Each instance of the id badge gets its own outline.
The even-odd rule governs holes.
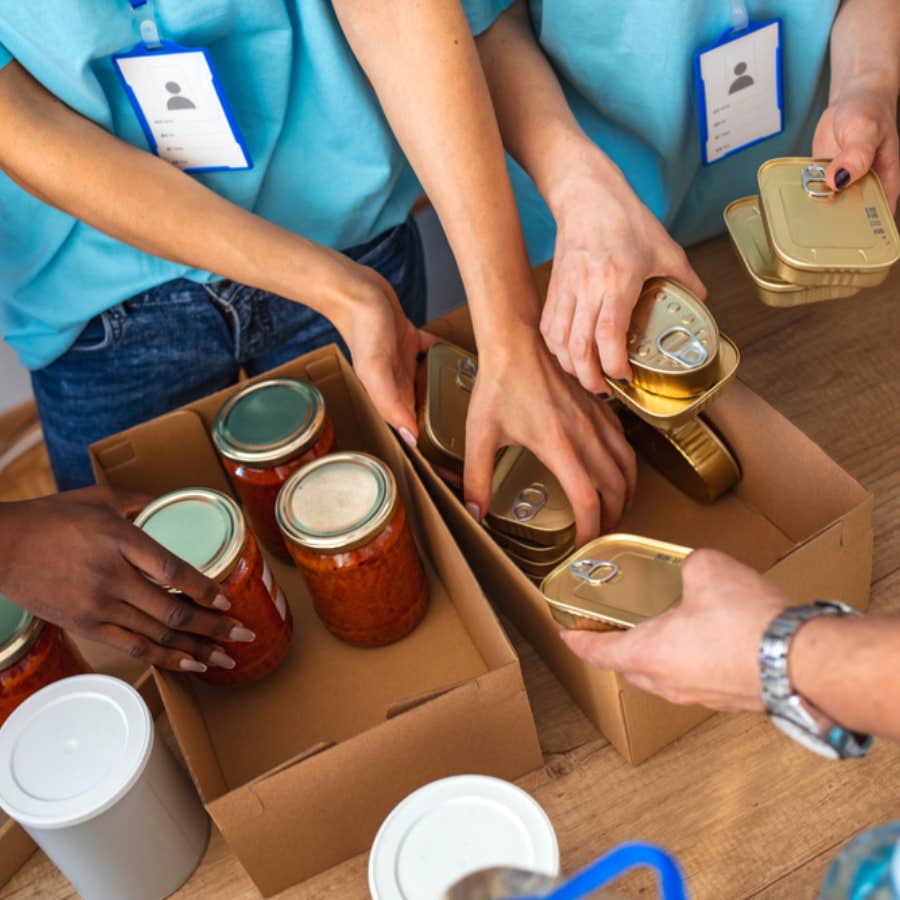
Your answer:
[[[158,49],[149,49],[141,43],[127,53],[113,55],[112,60],[153,152],[186,172],[204,172],[252,168],[252,162],[206,49],[182,47],[163,41]]]
[[[740,31],[729,29],[716,44],[698,51],[694,57],[703,165],[708,165],[779,133],[784,129],[782,81],[782,20],[777,18],[761,23],[750,22],[747,28]]]

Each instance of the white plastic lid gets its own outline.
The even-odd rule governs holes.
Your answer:
[[[375,838],[369,861],[369,885],[373,900],[439,900],[452,885],[472,872],[494,866],[510,866],[553,877],[559,873],[559,851],[554,829],[546,813],[530,795],[509,782],[485,776],[467,775],[448,778],[427,785],[408,796],[388,816]]]
[[[12,818],[29,828],[55,829],[71,827],[101,814],[128,793],[143,771],[151,752],[154,730],[151,714],[140,695],[127,683],[109,676],[89,674],[67,678],[49,685],[22,702],[0,729],[0,807]]]

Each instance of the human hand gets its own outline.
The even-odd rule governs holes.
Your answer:
[[[503,345],[482,349],[467,419],[464,488],[466,506],[476,519],[482,518],[491,500],[494,459],[499,448],[510,445],[527,447],[555,474],[573,507],[576,525],[577,547],[617,524],[628,501],[633,497],[636,483],[636,456],[624,437],[621,423],[608,406],[591,395],[559,370],[534,328],[524,328],[520,334],[506,334]]]
[[[229,669],[236,665],[217,641],[250,642],[254,637],[239,621],[223,614],[231,606],[216,584],[159,545],[126,518],[140,511],[150,498],[93,486],[36,500],[0,504],[0,589],[15,603],[65,630],[109,645],[159,668],[202,673],[209,665]],[[185,597],[175,596],[149,581],[148,577],[179,590]]]
[[[762,711],[758,654],[761,639],[769,623],[790,604],[788,597],[775,585],[750,568],[717,551],[701,550],[688,557],[682,565],[683,593],[680,605],[627,631],[598,633],[570,630],[561,632],[562,639],[576,654],[597,668],[621,671],[632,684],[676,704],[697,704],[723,711]]]
[[[585,388],[595,394],[608,391],[603,375],[626,383],[632,376],[625,344],[632,314],[644,282],[652,276],[672,277],[704,300],[707,291],[681,248],[637,197],[618,169],[594,147],[589,157],[569,166],[547,199],[558,225],[552,272],[541,320],[541,331],[547,345],[565,371],[575,376]]]
[[[873,169],[877,173],[885,190],[891,210],[895,212],[900,194],[900,143],[898,139],[897,94],[879,83],[877,75],[865,75],[847,79],[836,91],[833,85],[830,103],[820,118],[814,135],[812,151],[814,156],[832,159],[826,170],[826,180],[833,190],[843,190]]]

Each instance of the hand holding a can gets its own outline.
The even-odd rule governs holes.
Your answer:
[[[234,663],[219,644],[223,641],[251,642],[254,636],[242,624],[224,613],[231,606],[217,585],[162,547],[127,520],[147,503],[147,497],[95,487],[24,502],[0,504],[0,590],[12,600],[42,619],[157,666],[178,671],[202,672],[209,666],[232,668]],[[178,594],[167,591],[157,584],[170,585]]]

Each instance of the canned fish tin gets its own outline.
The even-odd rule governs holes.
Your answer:
[[[542,545],[497,530],[491,527],[489,523],[485,523],[486,530],[497,544],[509,555],[535,564],[555,566],[571,551],[574,543],[570,542],[559,545]]]
[[[714,381],[703,393],[694,397],[680,398],[663,396],[643,389],[632,383],[624,385],[612,380],[608,382],[613,397],[649,424],[663,431],[670,431],[696,418],[698,414],[708,407],[734,379],[740,360],[740,353],[736,345],[724,335],[720,334]]]
[[[725,208],[724,217],[735,251],[755,285],[757,294],[762,302],[769,306],[782,308],[854,296],[860,290],[854,286],[830,285],[813,286],[793,284],[781,278],[776,272],[771,249],[768,242],[757,195],[736,199]]]
[[[421,392],[418,447],[427,460],[433,464],[461,473],[465,454],[466,418],[477,369],[477,357],[449,343],[437,343],[430,348],[426,356],[424,382]]]
[[[735,456],[713,426],[701,418],[690,421],[670,432],[663,432],[646,423],[628,410],[622,409],[618,412],[628,440],[640,455],[679,489],[697,502],[706,504],[713,503],[736,485],[741,477],[741,469]]]
[[[569,544],[574,540],[575,530],[574,514],[565,493],[552,473],[529,451],[521,447],[508,447],[503,451],[495,467],[493,483],[493,497],[485,519],[493,530],[545,546],[557,546]]]
[[[685,398],[700,395],[715,381],[718,350],[718,328],[708,308],[686,288],[668,279],[654,278],[646,283],[634,309],[627,339],[628,356],[633,370],[633,384],[640,389],[667,397]]]
[[[691,551],[687,548],[638,536],[619,533],[598,538],[581,548],[547,576],[541,584],[541,591],[555,620],[565,627],[584,630],[601,631],[630,628],[647,619],[661,614],[679,602],[682,588],[680,564]]]
[[[775,271],[780,278],[796,284],[816,286],[829,285],[859,288],[875,286],[884,281],[891,267],[900,257],[900,237],[878,176],[872,171],[843,191],[833,192],[824,181],[828,160],[795,157],[771,159],[760,167],[758,174],[761,213],[773,256]]]

